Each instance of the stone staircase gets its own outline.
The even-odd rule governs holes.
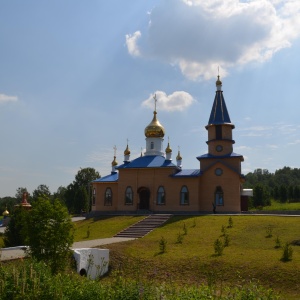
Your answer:
[[[122,231],[115,235],[114,237],[122,237],[135,238],[139,238],[143,237],[149,233],[156,228],[160,226],[166,222],[172,215],[168,214],[153,214],[155,215],[150,215],[144,219],[134,224]]]

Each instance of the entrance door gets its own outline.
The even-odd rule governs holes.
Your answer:
[[[139,209],[149,210],[149,206],[150,192],[148,188],[142,187],[138,189],[139,197]]]

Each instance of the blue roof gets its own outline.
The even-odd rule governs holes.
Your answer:
[[[198,177],[203,173],[199,170],[201,169],[182,169],[182,170],[175,174],[171,175],[171,177],[176,177],[174,178],[183,177]]]
[[[223,95],[223,91],[222,91],[217,90],[216,93],[213,105],[208,123],[208,125],[216,125],[227,124],[231,124],[231,122],[228,111],[226,105]]]
[[[151,156],[147,155],[148,156],[143,156],[135,159],[130,162],[126,162],[123,164],[117,167],[117,169],[137,168],[150,168],[169,167],[178,167],[174,164],[173,164],[171,160],[166,160],[165,157],[161,156],[157,156],[155,155]]]
[[[208,153],[197,157],[198,160],[202,159],[206,159],[215,158],[213,159],[220,158],[224,158],[239,157],[244,157],[241,155],[233,152],[227,155],[220,156],[212,155]]]
[[[97,179],[91,182],[114,182],[118,181],[118,172],[112,172],[111,174]]]

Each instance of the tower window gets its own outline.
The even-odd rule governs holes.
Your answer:
[[[224,197],[223,193],[224,194],[221,186],[217,186],[215,192],[215,205],[218,206],[224,206]]]
[[[222,126],[220,125],[216,125],[215,130],[216,128],[216,139],[222,139]]]
[[[189,195],[188,188],[185,186],[184,185],[181,189],[180,194],[180,205],[189,205]]]
[[[133,205],[133,191],[131,187],[130,186],[126,188],[125,195],[125,205]]]
[[[165,205],[165,192],[164,187],[160,186],[157,191],[157,204],[160,205]]]
[[[111,188],[107,188],[105,192],[105,196],[104,203],[105,206],[111,206],[112,204],[112,192]]]
[[[151,142],[150,147],[152,149],[154,149],[154,142]]]

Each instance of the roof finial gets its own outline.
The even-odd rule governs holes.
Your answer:
[[[155,93],[153,98],[155,103],[155,111],[156,113],[156,108],[157,98]]]
[[[125,156],[129,156],[131,152],[130,152],[128,144],[129,140],[127,137],[127,145],[125,150],[124,153]]]
[[[218,67],[218,74],[216,84],[217,90],[220,91],[221,90],[222,82],[220,79],[219,69],[219,65]]]
[[[114,150],[114,156],[116,156],[116,154],[117,148],[115,144],[113,148]]]

